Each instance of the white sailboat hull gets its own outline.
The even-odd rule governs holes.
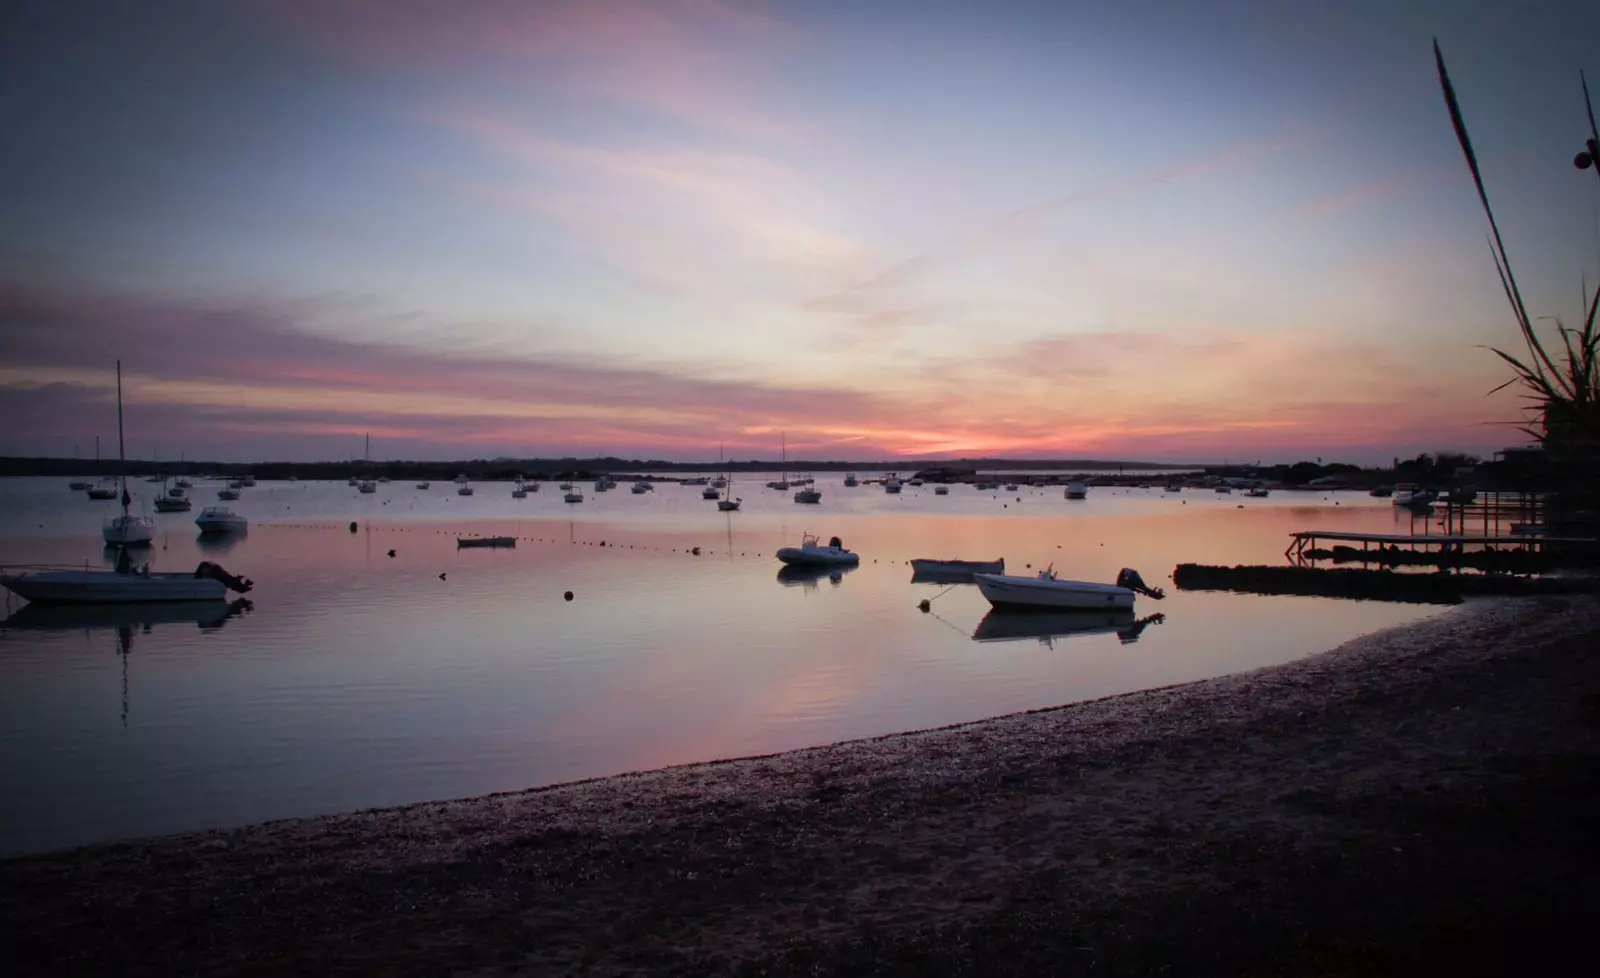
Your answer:
[[[65,604],[112,604],[185,601],[219,601],[225,598],[226,588],[222,582],[181,573],[123,574],[107,571],[47,571],[0,576],[0,584],[31,602]]]
[[[105,544],[115,546],[133,546],[149,544],[152,538],[153,526],[150,520],[142,517],[120,516],[108,520],[103,524],[102,533]]]
[[[983,596],[997,609],[1080,609],[1133,608],[1135,592],[1125,588],[1095,583],[976,573],[974,580]]]

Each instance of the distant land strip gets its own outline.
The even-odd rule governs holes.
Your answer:
[[[459,474],[479,479],[587,473],[774,471],[785,469],[796,472],[851,471],[864,473],[945,470],[952,472],[1088,471],[1201,471],[1205,465],[1093,459],[915,459],[856,461],[754,459],[734,461],[680,461],[625,459],[617,457],[505,458],[454,460],[378,460],[220,462],[200,460],[168,461],[129,459],[125,466],[128,475],[238,475],[248,473],[267,479],[294,477],[308,479],[342,478],[359,473],[410,479],[447,479]],[[0,476],[116,475],[122,470],[116,458],[0,457]]]

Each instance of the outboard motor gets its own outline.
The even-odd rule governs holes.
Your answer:
[[[1119,573],[1116,580],[1116,586],[1131,590],[1158,600],[1164,598],[1164,591],[1159,588],[1152,588],[1146,585],[1137,571],[1130,568],[1123,568]]]
[[[253,588],[253,582],[247,578],[233,576],[219,565],[209,561],[202,561],[195,570],[194,577],[199,578],[207,578],[219,581],[229,589],[241,594],[247,593]]]
[[[829,541],[829,546],[838,549],[843,549],[841,538],[837,536],[832,536]]]

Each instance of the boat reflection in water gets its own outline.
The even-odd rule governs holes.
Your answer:
[[[239,545],[247,536],[248,530],[229,533],[203,533],[196,536],[194,540],[195,546],[200,552],[210,555],[225,555]]]
[[[777,581],[786,586],[798,586],[815,589],[824,577],[833,585],[837,586],[841,583],[843,576],[855,571],[857,567],[852,565],[820,566],[785,565],[777,571]]]
[[[1165,616],[1159,612],[1138,619],[1130,609],[1097,611],[1029,612],[991,610],[979,623],[972,636],[973,640],[980,642],[1013,641],[1032,638],[1050,646],[1053,639],[1080,635],[1117,634],[1123,645],[1137,642],[1145,627],[1165,621]]]
[[[194,623],[203,631],[213,631],[222,627],[228,620],[251,611],[254,607],[250,599],[240,598],[230,602],[220,600],[208,601],[139,603],[88,605],[61,605],[30,603],[0,622],[0,629],[39,630],[73,630],[116,629],[149,633],[154,625]]]

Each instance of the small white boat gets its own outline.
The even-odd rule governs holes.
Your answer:
[[[611,487],[608,479],[602,478],[595,481],[592,486],[592,491],[598,493],[608,491]]]
[[[685,486],[706,486],[710,481],[709,477],[693,477],[681,480],[681,484]]]
[[[898,478],[891,476],[884,480],[883,485],[884,491],[889,494],[900,494],[902,491],[902,484]]]
[[[855,487],[859,485],[859,481],[857,477],[854,473],[849,473],[846,477],[843,484],[847,487]]]
[[[234,501],[240,499],[241,493],[237,488],[227,487],[217,492],[218,498],[225,501]]]
[[[431,482],[420,482],[416,484],[415,488],[420,491],[428,491],[431,486]]]
[[[731,499],[718,499],[718,510],[724,512],[738,511],[742,502],[742,498],[735,498]]]
[[[570,482],[563,482],[557,487],[564,491],[570,491],[574,489],[574,484]]]
[[[180,477],[174,481],[174,487],[179,490],[188,490],[193,487],[191,482],[189,479]],[[292,477],[290,481],[295,481]]]
[[[372,494],[377,492],[377,484],[371,480],[364,480],[359,483],[358,488],[358,492],[364,494]]]
[[[69,481],[69,491],[87,491],[93,487],[93,483],[83,480]]]
[[[584,497],[580,491],[570,490],[564,494],[563,499],[565,503],[583,503]]]
[[[257,486],[257,479],[251,474],[246,474],[238,480],[240,483],[242,488],[249,488]]]
[[[707,486],[702,492],[702,498],[706,500],[716,500],[720,498],[721,494],[718,488]]]
[[[786,481],[773,481],[766,483],[767,488],[778,490],[786,490],[790,487],[790,483]]]
[[[653,490],[653,486],[648,483],[642,482],[635,482],[630,489],[633,494],[644,494]]]
[[[184,489],[176,486],[167,489],[166,494],[167,497],[176,499],[185,497],[185,493]]]
[[[460,473],[454,480],[454,482],[459,485],[465,485],[470,481],[468,477],[465,473]]]
[[[157,498],[154,502],[155,511],[162,513],[175,512],[186,512],[192,510],[192,505],[189,499],[180,492],[177,496],[170,495]]]
[[[391,482],[390,478],[386,476],[380,476],[377,481],[382,484],[387,484]]]
[[[1172,492],[1176,493],[1183,491],[1183,486],[1180,484],[1168,484],[1165,488],[1165,492]]]
[[[1392,497],[1392,504],[1396,506],[1418,508],[1428,506],[1437,499],[1437,494],[1429,490],[1420,489],[1414,484],[1401,483],[1395,486]]]
[[[105,543],[110,546],[144,546],[151,542],[154,526],[149,518],[125,514],[108,519],[103,523],[102,533]]]
[[[109,500],[117,498],[119,485],[115,479],[103,478],[86,490],[88,498],[94,500]]]
[[[540,490],[541,483],[537,481],[526,481],[522,483],[524,489],[528,492],[535,493]]]
[[[717,489],[725,489],[728,484],[728,480],[722,477],[718,477],[710,483],[711,487]]]
[[[1003,575],[1005,571],[1004,558],[992,561],[978,561],[927,559],[912,559],[911,564],[914,576],[940,577],[970,576],[978,573]]]
[[[919,478],[911,478],[908,484],[914,487],[919,487],[924,485],[924,480]]]
[[[517,499],[523,499],[527,497],[527,492],[523,485],[519,483],[514,488],[511,494],[512,498]]]
[[[999,489],[999,482],[980,481],[974,483],[974,489],[982,491],[991,491]]]
[[[202,534],[242,533],[248,531],[248,522],[246,518],[235,513],[227,507],[212,506],[205,508],[194,521]]]
[[[820,544],[816,535],[805,533],[800,547],[785,547],[777,551],[776,556],[783,563],[793,566],[816,566],[855,565],[859,563],[859,555],[844,549],[840,537],[832,537],[827,545]]]
[[[949,494],[949,487],[945,485],[940,485],[935,487],[934,491],[935,495],[945,496]]]
[[[1220,494],[1232,494],[1232,487],[1227,485],[1219,485],[1214,488],[1214,492]]]
[[[360,486],[360,480],[353,476],[348,478],[347,482],[347,486],[354,488]]]
[[[1251,498],[1267,498],[1270,494],[1270,490],[1264,487],[1252,487],[1247,491],[1246,495]]]
[[[475,491],[472,486],[465,484],[460,484],[457,490],[457,494],[460,496],[472,496]]]
[[[983,596],[997,609],[1075,609],[1132,608],[1136,596],[1133,590],[1113,585],[1057,579],[1052,569],[1046,569],[1031,577],[985,574],[974,574],[974,580]]]
[[[234,490],[241,490],[246,487],[243,479],[234,479],[227,482],[227,487]]]
[[[1069,484],[1066,488],[1064,494],[1065,498],[1069,500],[1081,500],[1086,499],[1087,493],[1087,487],[1082,483],[1075,482]]]
[[[795,493],[793,497],[795,503],[812,504],[819,504],[821,500],[822,495],[820,491],[812,488],[805,488]]]
[[[1012,483],[1014,484],[1008,484],[1004,487],[1006,491],[1014,492],[1019,491],[1019,484]]]

